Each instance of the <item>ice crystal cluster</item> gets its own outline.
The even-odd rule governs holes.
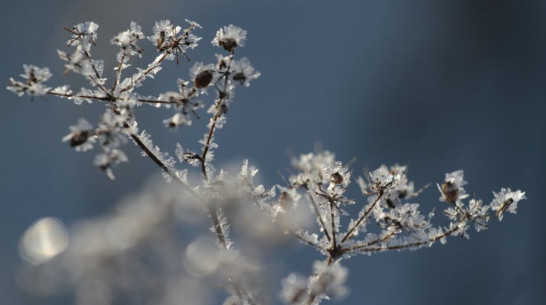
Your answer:
[[[407,176],[407,166],[383,166],[354,177],[350,167],[335,159],[334,153],[322,150],[292,158],[294,172],[283,185],[266,187],[257,183],[258,169],[243,160],[240,170],[230,171],[213,167],[214,155],[219,145],[214,141],[215,132],[224,126],[237,86],[248,87],[260,74],[251,65],[248,59],[236,57],[237,50],[245,45],[247,31],[232,25],[220,28],[211,42],[221,50],[212,63],[195,62],[189,69],[190,79],[179,79],[173,85],[176,89],[151,96],[138,94],[138,88],[159,72],[166,60],[182,64],[190,60],[191,52],[202,39],[193,33],[202,27],[190,20],[184,28],[164,19],[156,23],[150,36],[146,36],[139,25],[132,22],[129,29],[114,36],[109,42],[119,47],[111,82],[105,76],[103,61],[92,56],[99,26],[93,22],[85,22],[65,29],[70,35],[67,45],[71,51],[57,51],[67,71],[80,75],[89,82],[89,87],[73,90],[67,84],[53,88],[46,84],[52,76],[48,68],[25,65],[21,80],[10,79],[8,89],[20,96],[27,95],[32,99],[48,95],[70,100],[76,103],[102,103],[105,111],[94,125],[81,117],[62,140],[78,151],[98,150],[93,163],[114,180],[114,166],[128,161],[123,145],[131,141],[162,171],[168,183],[154,183],[142,192],[123,201],[114,212],[103,217],[80,222],[68,230],[55,218],[43,219],[31,226],[21,240],[20,250],[28,265],[22,270],[19,280],[35,293],[50,293],[68,286],[74,291],[74,304],[204,304],[212,301],[211,287],[220,287],[228,293],[223,304],[259,304],[274,303],[264,287],[265,279],[261,278],[264,262],[247,250],[248,242],[230,234],[231,228],[244,227],[246,233],[256,235],[269,246],[282,238],[294,238],[317,250],[325,259],[312,264],[309,275],[291,273],[281,282],[282,290],[276,295],[286,304],[317,304],[326,299],[344,297],[349,291],[346,281],[349,270],[342,265],[344,260],[363,254],[428,247],[437,242],[445,243],[449,236],[469,237],[470,229],[484,230],[493,217],[501,220],[506,212],[515,213],[519,201],[525,199],[525,192],[502,188],[489,203],[469,196],[464,187],[468,185],[461,170],[446,174],[443,182],[437,184],[440,195],[438,207],[447,219],[441,224],[433,224],[434,211],[423,214],[416,199],[424,188],[417,188]],[[134,110],[140,106],[172,108],[172,116],[164,119],[165,128],[189,128],[193,120],[208,116],[209,123],[197,150],[189,150],[179,143],[173,157],[154,145],[150,135],[139,126]],[[144,49],[139,46],[147,40],[153,44],[158,54],[145,68],[132,68],[131,59],[142,56]],[[182,223],[197,224],[200,220],[209,222],[211,232],[197,236],[186,236],[178,229]],[[346,193],[354,181],[362,196],[350,199]],[[200,100],[209,90],[216,94],[209,103]],[[206,107],[206,114],[199,113]]]

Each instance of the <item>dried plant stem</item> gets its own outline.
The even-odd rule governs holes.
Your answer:
[[[196,197],[199,195],[177,175],[168,168],[142,141],[139,136],[134,133],[130,135],[134,142],[145,152],[148,157],[166,173],[171,177],[180,183],[182,187]],[[219,243],[225,250],[229,250],[229,248],[220,222],[217,208],[210,205],[209,204],[208,208],[211,218],[213,222],[215,233]],[[247,300],[251,304],[255,304],[252,300],[252,296],[243,288],[232,278],[228,278],[228,282],[232,285],[234,290],[238,296],[241,301],[242,299],[242,295],[245,295]]]
[[[123,64],[125,61],[126,54],[124,52],[119,62],[116,73],[116,77],[115,77],[113,86],[112,91],[113,93],[121,79],[121,73],[123,65]],[[128,62],[129,60],[130,56],[127,60]]]
[[[209,150],[216,126],[218,120],[222,114],[222,107],[225,102],[224,100],[226,96],[226,90],[228,82],[228,77],[227,77],[230,73],[231,65],[233,61],[234,55],[234,50],[232,50],[229,62],[227,65],[225,73],[222,77],[224,77],[223,91],[216,87],[219,97],[216,103],[216,110],[211,122],[208,134],[207,135],[206,141],[203,147],[202,153],[200,157],[201,167],[202,174],[205,180],[208,180],[208,175],[206,169],[206,157]]]
[[[134,84],[142,80],[142,78],[146,77],[151,71],[159,66],[163,60],[167,57],[168,53],[164,52],[159,56],[149,65],[147,69],[143,70],[140,74],[140,76],[129,85],[121,90],[120,93],[130,90],[134,87]]]
[[[206,169],[206,156],[209,150],[210,145],[214,132],[216,124],[217,121],[219,116],[219,112],[217,111],[212,120],[210,128],[207,137],[205,145],[203,146],[203,150],[201,156],[200,155],[201,167],[201,171],[205,181],[209,180],[208,179],[208,175]]]
[[[110,101],[112,97],[107,96],[103,96],[87,95],[82,95],[63,93],[59,93],[51,90],[46,93],[49,95],[67,98],[70,99],[78,98],[83,99],[91,99],[101,101]]]
[[[317,296],[315,293],[309,292],[308,297],[305,303],[306,305],[310,305],[313,304]],[[326,259],[325,263],[327,268],[329,266],[337,260],[335,259],[330,256]],[[322,274],[323,273],[316,275],[317,279],[318,280]],[[311,279],[312,278],[308,279],[311,280]],[[322,289],[323,288],[319,289],[322,290]]]
[[[340,250],[341,253],[345,253],[351,251],[368,247],[372,245],[374,245],[378,243],[387,241],[388,240],[395,235],[396,235],[396,232],[393,231],[386,235],[385,237],[374,240],[361,245],[356,245],[348,248],[344,248]]]
[[[330,200],[330,214],[331,226],[332,238],[331,242],[332,242],[330,249],[331,251],[335,251],[336,247],[337,249],[336,236],[335,221],[335,217],[334,213],[335,213],[334,209],[335,209],[333,200]]]
[[[362,249],[362,252],[378,252],[388,250],[400,250],[409,248],[416,247],[435,242],[443,238],[445,238],[456,233],[460,228],[458,223],[457,225],[441,234],[440,234],[425,241],[416,242],[412,243],[398,245],[392,246],[385,246],[372,248]]]
[[[175,173],[168,168],[151,150],[147,147],[137,134],[131,133],[130,136],[137,145],[144,151],[147,156],[167,174],[176,181],[182,186],[184,190],[193,195],[194,197],[199,198],[199,195],[185,182]]]
[[[317,215],[318,218],[325,235],[329,242],[330,240],[331,242],[331,238],[328,232],[327,227],[322,217],[315,199],[314,198],[312,193],[308,191],[308,195],[312,204],[314,210]]]
[[[365,212],[358,220],[348,231],[344,237],[342,238],[341,243],[345,242],[347,239],[351,238],[351,237],[353,233],[358,227],[367,217],[375,206],[380,200],[384,194],[384,189],[381,189],[378,193],[376,198],[372,204],[367,208]]]

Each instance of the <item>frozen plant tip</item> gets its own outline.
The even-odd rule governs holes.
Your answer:
[[[56,222],[54,233],[36,236],[34,228],[28,229],[21,253],[35,253],[35,243],[26,241],[30,238],[50,238],[43,243],[64,242],[51,254],[28,261],[38,267],[27,280],[29,287],[36,287],[36,281],[58,273],[67,275],[65,285],[75,290],[76,304],[102,304],[117,301],[127,303],[158,304],[156,296],[164,296],[160,304],[201,303],[194,300],[200,295],[215,295],[207,290],[220,286],[229,292],[224,304],[265,304],[269,298],[260,286],[263,261],[236,248],[244,236],[231,236],[237,227],[268,246],[256,245],[251,253],[270,248],[275,242],[289,236],[314,249],[323,257],[323,261],[315,261],[308,276],[291,273],[282,281],[281,301],[290,305],[318,304],[324,300],[343,297],[348,294],[347,276],[349,271],[341,262],[355,256],[395,250],[412,250],[430,246],[437,242],[444,244],[450,236],[469,237],[469,229],[484,230],[492,218],[502,219],[505,212],[515,213],[519,202],[525,198],[525,192],[502,188],[488,205],[478,198],[468,199],[463,170],[447,173],[443,182],[437,184],[440,195],[437,207],[447,219],[440,225],[433,223],[434,209],[424,214],[416,199],[427,186],[417,189],[407,175],[409,169],[403,165],[381,166],[360,176],[326,149],[292,157],[293,172],[284,184],[267,187],[258,183],[258,169],[244,159],[239,171],[218,170],[213,163],[218,144],[215,139],[218,130],[225,126],[237,86],[247,87],[260,76],[247,58],[235,56],[245,44],[247,31],[233,25],[220,28],[211,43],[221,49],[212,63],[195,62],[189,69],[189,78],[176,80],[176,89],[149,96],[138,93],[147,80],[158,74],[166,61],[174,61],[178,64],[190,61],[190,53],[202,39],[193,33],[202,26],[190,20],[185,28],[166,20],[154,23],[151,36],[146,36],[135,22],[109,41],[119,48],[110,79],[105,76],[104,62],[93,57],[93,48],[96,44],[98,25],[92,21],[65,28],[71,36],[66,45],[72,50],[57,52],[66,70],[78,74],[88,81],[89,85],[73,92],[67,84],[52,89],[45,84],[52,76],[49,69],[24,64],[20,82],[10,77],[7,89],[20,96],[27,95],[32,97],[52,96],[80,103],[101,103],[105,110],[94,124],[81,117],[62,140],[77,151],[98,150],[93,163],[114,180],[114,166],[129,160],[123,150],[126,143],[131,142],[162,171],[168,183],[153,187],[123,203],[110,215],[83,223],[71,232],[75,239],[71,244],[65,241],[67,235]],[[141,129],[135,109],[141,106],[172,109],[172,113],[162,121],[167,129],[190,128],[193,120],[208,116],[207,128],[198,144],[176,143],[175,158],[153,143],[151,134]],[[208,219],[214,242],[206,234],[188,242],[182,263],[178,251],[185,241],[175,229],[185,222],[196,223],[196,219]],[[133,57],[144,57],[144,49],[140,45],[146,39],[155,46],[156,54],[145,67],[131,69]],[[351,198],[347,193],[354,180],[361,192],[360,198]],[[64,239],[56,239],[51,234],[62,231]],[[208,91],[214,91],[214,97],[206,100]]]

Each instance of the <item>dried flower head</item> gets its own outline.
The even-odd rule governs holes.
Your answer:
[[[213,74],[208,70],[203,70],[199,74],[198,73],[194,79],[194,83],[196,88],[204,88],[208,86],[211,82],[213,78]]]
[[[495,210],[495,217],[502,221],[504,211],[508,211],[511,213],[516,214],[517,206],[518,202],[524,199],[526,199],[525,192],[519,190],[513,191],[509,188],[502,188],[499,193],[493,192],[494,198],[490,205],[493,210]]]
[[[201,62],[196,62],[190,70],[190,75],[193,79],[195,88],[201,89],[205,88],[211,84],[214,78],[214,64],[206,64],[206,65]]]
[[[330,175],[330,182],[334,184],[340,184],[344,181],[343,177],[339,172],[335,172]]]
[[[213,45],[221,47],[229,52],[233,52],[237,46],[243,46],[246,39],[246,30],[244,30],[239,27],[230,24],[229,26],[225,26],[221,28],[217,31],[216,36],[212,42]]]
[[[459,200],[467,198],[468,196],[462,186],[468,183],[463,179],[465,173],[461,170],[459,170],[451,173],[447,173],[445,177],[445,181],[441,186],[437,185],[442,195],[439,200],[451,203],[455,203]]]
[[[24,73],[20,75],[25,81],[23,82],[17,81],[12,78],[9,79],[10,85],[6,88],[19,96],[23,96],[25,94],[32,96],[41,96],[46,94],[50,88],[45,86],[43,83],[47,81],[52,75],[47,67],[40,68],[36,66],[30,65],[23,65]]]

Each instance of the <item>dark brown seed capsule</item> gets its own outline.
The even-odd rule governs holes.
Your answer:
[[[81,131],[74,133],[74,134],[70,139],[70,145],[71,147],[75,147],[83,144],[87,141],[89,134],[89,132],[87,131]]]
[[[443,194],[446,201],[447,202],[453,203],[457,202],[459,189],[458,189],[457,185],[451,182],[446,182],[441,186],[442,194]]]
[[[386,202],[387,206],[392,209],[393,208],[395,208],[394,202],[389,198],[387,198],[385,202]]]
[[[218,44],[226,50],[226,51],[231,52],[234,50],[237,45],[237,43],[235,39],[229,38],[224,38],[220,40]]]
[[[204,70],[197,74],[194,80],[195,86],[197,88],[204,88],[208,86],[211,82],[213,77],[212,73],[208,70]]]
[[[244,83],[246,80],[247,79],[243,72],[238,72],[234,74],[233,75],[232,77],[234,81],[236,81],[240,82],[241,85],[244,84]]]
[[[330,182],[336,184],[341,184],[343,182],[343,178],[342,175],[337,172],[336,172],[330,175]]]

